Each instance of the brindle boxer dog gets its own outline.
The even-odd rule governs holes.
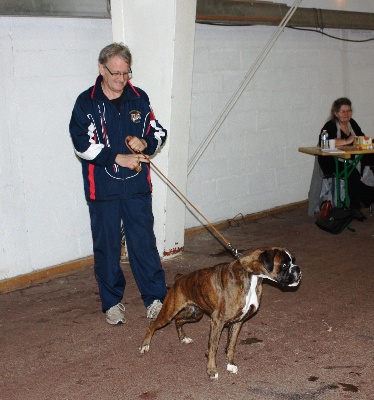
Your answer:
[[[262,282],[264,278],[274,281],[283,286],[297,286],[301,278],[301,271],[295,263],[295,257],[285,248],[273,247],[269,248],[261,248],[247,252],[231,263],[225,263],[195,271],[185,275],[177,274],[173,286],[169,289],[158,317],[150,324],[140,349],[141,354],[149,351],[151,339],[155,331],[161,328],[174,319],[180,341],[184,343],[191,343],[192,339],[186,336],[183,328],[183,324],[200,321],[205,312],[210,318],[210,332],[207,355],[207,373],[210,378],[217,379],[216,354],[221,334],[224,327],[228,327],[228,337],[226,349],[227,357],[227,370],[232,373],[237,373],[238,369],[234,362],[234,351],[239,333],[244,322],[258,310],[262,293]]]

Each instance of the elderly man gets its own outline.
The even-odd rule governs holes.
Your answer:
[[[79,95],[74,106],[69,127],[71,136],[76,153],[81,160],[85,194],[88,203],[93,241],[94,261],[94,269],[102,304],[102,311],[106,313],[106,321],[112,325],[126,322],[122,301],[126,283],[120,264],[121,242],[121,220],[124,229],[129,260],[132,271],[146,309],[148,318],[156,318],[166,294],[165,276],[157,249],[153,226],[152,199],[149,160],[144,155],[152,155],[165,143],[167,132],[155,118],[147,94],[139,88],[133,86],[130,81],[132,74],[131,66],[132,58],[129,48],[121,43],[112,43],[101,50],[98,61],[99,74],[94,85]]]

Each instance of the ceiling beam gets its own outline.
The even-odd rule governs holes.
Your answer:
[[[290,7],[281,3],[231,0],[197,0],[196,22],[201,23],[225,25],[279,25],[285,15],[289,12]],[[293,15],[287,26],[299,27],[318,28],[370,30],[374,30],[374,13],[369,13],[309,8],[301,8],[299,7]]]
[[[0,15],[42,17],[57,17],[80,18],[110,18],[110,0],[16,0],[0,0]]]

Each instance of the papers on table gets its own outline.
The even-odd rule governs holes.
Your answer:
[[[324,152],[332,154],[344,154],[344,151],[342,150],[340,150],[336,148],[332,149],[321,149],[323,153]]]

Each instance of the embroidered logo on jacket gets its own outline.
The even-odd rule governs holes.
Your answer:
[[[140,112],[136,110],[132,110],[131,112],[130,110],[130,117],[132,122],[135,123],[140,123],[141,119],[141,112]]]

